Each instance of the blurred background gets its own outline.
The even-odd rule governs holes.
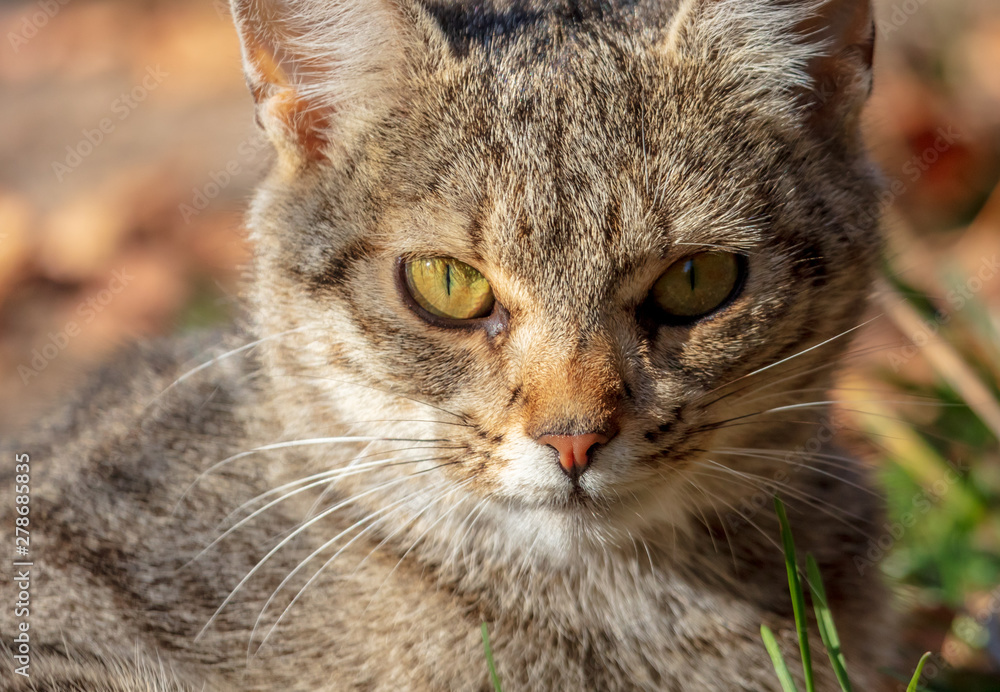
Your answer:
[[[29,423],[125,341],[221,324],[238,309],[241,274],[248,259],[241,216],[253,187],[267,167],[271,154],[253,126],[251,103],[242,79],[238,47],[225,0],[0,0],[0,383],[0,436]],[[887,487],[891,519],[868,553],[898,586],[899,607],[906,615],[906,661],[914,663],[922,651],[935,652],[922,681],[929,690],[1000,690],[1000,330],[1000,3],[995,0],[876,0],[880,41],[876,58],[876,92],[866,116],[870,145],[887,178],[885,278],[838,387],[838,415],[848,446],[873,466]]]

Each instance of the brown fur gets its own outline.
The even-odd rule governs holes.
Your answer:
[[[854,567],[880,515],[860,468],[831,447],[824,392],[864,304],[878,252],[876,178],[861,148],[856,116],[870,87],[870,14],[861,0],[821,3],[735,0],[435,3],[398,0],[235,0],[234,7],[259,121],[277,146],[279,162],[252,206],[250,225],[256,250],[250,326],[210,365],[187,375],[198,344],[168,344],[117,363],[61,418],[17,444],[33,456],[33,547],[40,566],[33,596],[31,683],[0,669],[4,684],[19,689],[461,690],[489,688],[478,626],[486,621],[505,690],[779,690],[758,633],[761,623],[775,628],[789,659],[797,650],[770,495],[783,494],[801,549],[814,553],[825,575],[857,690],[877,689],[879,668],[891,659],[891,615],[875,572]],[[399,296],[397,259],[450,255],[486,274],[505,313],[490,328],[448,329],[425,323]],[[676,259],[719,245],[748,256],[747,285],[731,305],[689,327],[662,326],[642,308],[654,282]],[[575,485],[538,435],[616,430]],[[819,690],[838,689],[820,659]]]

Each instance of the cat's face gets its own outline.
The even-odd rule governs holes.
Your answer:
[[[324,435],[350,420],[355,434],[438,441],[433,462],[380,470],[379,480],[431,468],[470,497],[591,521],[681,522],[718,464],[760,475],[765,461],[733,457],[728,448],[781,449],[803,439],[788,415],[767,410],[817,399],[844,340],[795,356],[857,325],[877,249],[874,184],[851,131],[825,140],[799,110],[792,83],[783,92],[731,55],[697,60],[665,38],[594,25],[566,33],[542,24],[531,34],[489,53],[480,48],[426,58],[401,80],[406,96],[351,132],[334,154],[278,170],[255,205],[254,228],[259,250],[257,300],[264,336],[286,333],[267,345],[272,375],[289,390],[288,427],[295,436]]]

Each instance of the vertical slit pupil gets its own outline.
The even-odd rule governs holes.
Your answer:
[[[446,267],[446,278],[445,276],[446,291],[449,296],[451,295],[451,264],[447,262]]]
[[[696,277],[695,264],[693,260],[688,260],[685,264],[684,270],[688,274],[689,278],[690,286],[692,292],[696,291],[695,290],[696,282]]]

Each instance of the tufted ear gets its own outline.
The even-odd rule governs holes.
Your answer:
[[[299,161],[328,160],[351,134],[401,97],[402,83],[419,50],[427,50],[430,26],[423,14],[403,0],[231,0],[233,14],[241,42],[245,75],[256,105],[256,118],[282,156]]]
[[[808,126],[824,138],[855,129],[861,109],[871,90],[874,26],[870,0],[682,0],[669,23],[664,48],[668,51],[707,61],[724,54],[734,63],[748,68],[759,88],[769,92],[788,92],[801,104]]]

